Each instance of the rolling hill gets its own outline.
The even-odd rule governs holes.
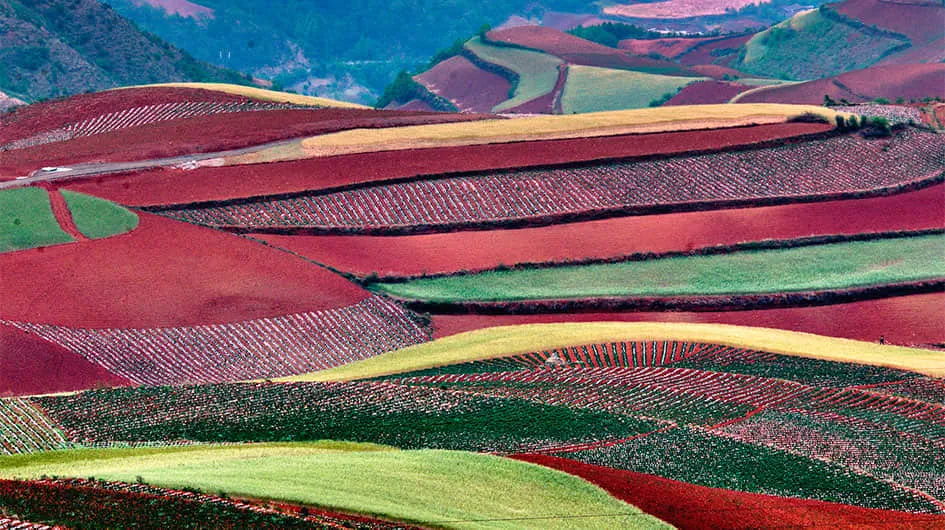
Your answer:
[[[0,64],[0,90],[11,96],[30,101],[105,89],[124,85],[174,81],[219,81],[248,83],[250,79],[240,74],[199,62],[189,55],[154,36],[143,32],[108,6],[95,0],[44,0],[23,3],[18,0],[0,0]]]

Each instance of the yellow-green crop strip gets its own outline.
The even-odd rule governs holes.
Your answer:
[[[300,503],[445,528],[573,528],[576,519],[582,528],[597,529],[624,528],[670,528],[666,524],[607,494],[604,490],[573,476],[535,465],[483,454],[436,450],[402,451],[375,445],[331,442],[266,444],[149,449],[106,449],[63,451],[0,458],[0,477],[37,478],[41,476],[86,477],[132,482],[140,477],[149,484],[172,488],[194,487],[206,492]]]

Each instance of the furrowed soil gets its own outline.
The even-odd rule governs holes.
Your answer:
[[[0,396],[51,393],[72,391],[103,386],[124,386],[132,384],[125,379],[111,373],[99,366],[91,363],[81,356],[53,343],[44,340],[34,335],[9,326],[0,325]]]
[[[809,236],[931,229],[945,227],[942,211],[945,206],[945,185],[936,185],[919,191],[875,198],[728,210],[719,210],[618,218],[596,221],[509,230],[471,231],[405,236],[304,236],[257,234],[252,236],[347,272],[364,275],[374,272],[382,276],[403,276],[484,269],[529,262],[549,262],[614,257],[643,252],[671,252],[768,239],[792,239]]]

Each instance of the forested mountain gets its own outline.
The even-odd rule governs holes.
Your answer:
[[[29,101],[127,85],[172,81],[222,81],[245,83],[249,81],[246,76],[203,63],[155,36],[142,31],[107,5],[94,0],[0,0],[0,90],[12,96]]]
[[[499,25],[512,16],[536,18],[549,11],[593,12],[597,9],[590,0],[491,0],[476,2],[457,0],[354,0],[347,2],[313,2],[309,0],[199,0],[195,3],[159,0],[108,0],[113,7],[145,29],[194,54],[198,59],[275,79],[278,85],[302,92],[370,103],[400,69],[416,70],[438,50],[474,33],[484,24]]]

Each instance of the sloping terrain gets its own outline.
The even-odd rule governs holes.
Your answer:
[[[247,83],[249,79],[243,75],[199,62],[186,53],[149,34],[145,34],[133,24],[119,15],[107,5],[94,0],[68,2],[61,0],[42,0],[23,4],[17,0],[3,0],[0,4],[0,30],[4,35],[0,48],[0,59],[5,67],[0,73],[0,89],[13,96],[28,100],[56,97],[132,84],[142,84],[166,81],[219,81]]]
[[[851,103],[863,103],[883,98],[891,102],[902,101],[906,102],[921,100],[927,98],[945,98],[945,63],[933,64],[883,65],[843,73],[836,76],[802,83],[758,88],[737,98],[737,102],[750,103],[766,102],[815,104],[824,101],[824,96],[828,96],[835,101],[845,100]]]

